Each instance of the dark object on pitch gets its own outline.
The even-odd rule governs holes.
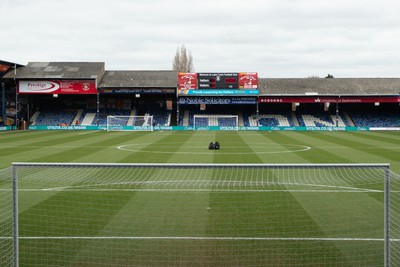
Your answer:
[[[214,145],[214,149],[219,150],[220,149],[220,145],[219,142],[215,142]]]
[[[210,142],[209,147],[208,145],[209,150],[214,150],[215,148],[214,143],[212,142]]]

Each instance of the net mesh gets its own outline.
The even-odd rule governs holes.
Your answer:
[[[239,129],[238,116],[236,115],[216,115],[210,114],[212,115],[194,115],[193,118],[193,129],[196,131],[217,129],[220,130],[232,131],[236,131]]]
[[[12,201],[13,203],[12,192],[12,178],[11,167],[6,169],[0,170],[0,266],[13,266],[14,262],[13,257],[14,253],[13,246],[13,227],[12,222],[13,210]]]
[[[106,127],[107,131],[152,131],[153,129],[153,116],[149,115],[144,115],[146,116],[107,116],[107,123]]]
[[[61,165],[29,165],[18,166],[19,226],[20,266],[261,266],[310,266],[321,265],[344,266],[349,265],[382,266],[384,262],[384,187],[385,169],[376,166],[340,167],[275,167],[260,165],[127,165],[123,164]],[[399,198],[399,176],[390,172],[391,189],[390,200],[390,260],[393,266],[397,265],[400,257],[398,244]]]

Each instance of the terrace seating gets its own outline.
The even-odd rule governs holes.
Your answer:
[[[158,111],[149,112],[152,116],[153,114],[153,121],[154,125],[159,126],[168,126],[170,125],[171,117],[171,113],[170,111],[160,110],[156,110]]]
[[[332,115],[328,113],[297,113],[296,115],[299,122],[300,126],[317,127],[331,127],[336,126],[336,115]],[[338,126],[342,127],[346,126],[340,115],[338,118]]]
[[[366,113],[368,112],[349,112],[349,114],[353,121],[355,125],[355,126],[362,127],[400,127],[400,117],[399,115],[394,113],[380,112]]]
[[[249,115],[245,114],[243,115],[244,121],[244,125],[248,127],[261,126],[275,127],[278,126],[293,126],[294,124],[289,114],[264,114],[254,115],[256,114]]]
[[[41,111],[34,122],[33,121],[33,125],[69,125],[72,123],[75,116],[77,112],[75,111]]]
[[[196,117],[196,126],[204,127],[211,126],[230,127],[234,127],[238,126],[236,120],[236,118],[232,117],[221,117],[225,115],[221,114],[207,114],[206,117]],[[194,114],[190,114],[189,121],[189,125],[194,125]],[[196,114],[196,115],[200,115],[198,114]]]
[[[88,110],[84,111],[81,117],[82,118],[83,117],[82,121],[85,121],[87,115],[88,116],[92,117],[94,112],[94,115],[95,113],[93,120],[91,121],[91,125],[96,125],[103,126],[107,125],[107,116],[129,116],[131,112],[131,110],[125,109],[105,109],[100,111],[100,115],[98,116],[97,117],[97,113],[92,110]],[[124,120],[120,120],[126,125],[128,119]]]

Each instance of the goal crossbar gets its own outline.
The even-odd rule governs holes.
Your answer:
[[[357,167],[362,168],[362,167],[377,168],[390,168],[390,163],[332,163],[310,164],[283,164],[272,164],[264,163],[260,164],[254,163],[245,164],[227,163],[215,163],[211,164],[207,163],[74,163],[68,162],[64,163],[58,162],[13,162],[11,166],[20,167],[24,166],[27,167],[44,166],[75,167],[144,167],[159,167],[166,168],[187,167],[200,168],[209,167],[213,168],[217,167],[250,168],[258,167],[267,168],[336,168],[353,168]]]

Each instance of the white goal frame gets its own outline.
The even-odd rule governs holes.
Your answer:
[[[126,116],[109,115],[107,118],[106,130],[109,131],[152,131],[154,130],[153,125],[153,115],[144,115],[140,116],[138,115],[130,116]],[[140,122],[143,121],[143,125],[134,125],[139,122]],[[120,123],[115,123],[118,122]]]
[[[205,130],[211,130],[213,129],[209,127],[218,126],[219,126],[219,129],[217,130],[234,131],[238,131],[239,129],[239,124],[238,115],[223,115],[215,114],[205,115],[201,115],[195,114],[193,118],[193,129],[194,131]],[[205,118],[209,119],[216,118],[216,119],[221,118],[235,118],[236,126],[230,127],[232,126],[228,126],[210,125],[210,124],[207,126],[196,126],[196,119],[198,119],[199,118]]]

